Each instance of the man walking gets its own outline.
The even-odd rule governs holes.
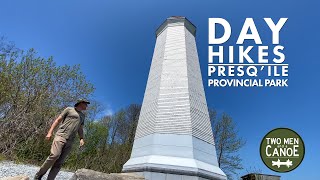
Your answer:
[[[41,179],[43,175],[47,172],[47,171],[51,166],[51,169],[48,175],[48,180],[54,180],[66,158],[69,153],[70,153],[72,145],[77,133],[78,133],[80,140],[80,147],[84,145],[83,132],[83,128],[85,116],[82,111],[86,110],[87,106],[90,102],[83,99],[79,99],[73,107],[68,107],[65,109],[63,111],[54,122],[51,127],[46,136],[46,140],[50,140],[51,137],[56,126],[60,125],[53,140],[51,148],[51,153],[43,164],[40,169],[36,174],[34,179],[37,180]]]

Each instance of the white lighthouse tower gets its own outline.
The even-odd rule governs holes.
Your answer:
[[[135,172],[143,176],[148,180],[204,180],[208,179],[217,180],[226,180],[226,176],[218,166],[214,141],[207,106],[202,80],[198,56],[195,39],[196,28],[187,18],[174,16],[166,19],[156,32],[157,38],[147,83],[131,156],[127,163],[123,167],[123,172]]]

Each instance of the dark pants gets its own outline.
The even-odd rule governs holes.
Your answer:
[[[51,167],[47,180],[54,180],[60,170],[62,165],[66,159],[67,155],[70,153],[72,146],[73,141],[71,140],[67,140],[62,137],[58,136],[56,136],[53,141],[51,148],[51,153],[43,164],[38,172],[37,172],[35,177],[37,178],[41,178],[48,170]]]

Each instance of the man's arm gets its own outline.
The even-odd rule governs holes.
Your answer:
[[[51,126],[46,137],[47,140],[51,140],[50,139],[52,135],[54,130],[62,120],[63,118],[60,114],[58,117]]]
[[[84,135],[83,137],[83,125],[81,125],[78,131],[79,138],[82,139],[83,139]]]
[[[83,137],[84,139],[83,132],[83,126],[82,124],[78,130],[78,134],[80,139],[80,146],[83,146],[84,145],[84,141]]]

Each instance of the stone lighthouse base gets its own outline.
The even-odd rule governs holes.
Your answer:
[[[150,155],[152,156],[147,156],[135,158],[131,158],[125,165],[123,172],[133,172],[138,175],[143,176],[147,180],[226,180],[226,177],[219,167],[199,161],[194,159],[175,157],[162,156],[154,155]]]
[[[177,174],[162,173],[152,172],[140,172],[138,173],[134,173],[136,174],[145,177],[145,180],[178,180],[209,180],[209,179],[196,176],[183,175]]]
[[[225,173],[219,168],[216,158],[216,153],[214,145],[205,142],[197,138],[187,135],[163,134],[152,134],[154,135],[149,135],[142,138],[135,139],[135,142],[133,146],[131,157],[123,166],[122,172],[133,172],[145,177],[146,180],[227,180]]]

